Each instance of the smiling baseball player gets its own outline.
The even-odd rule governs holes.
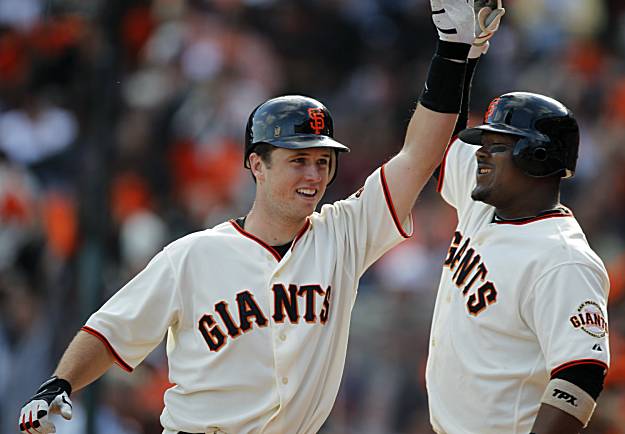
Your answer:
[[[168,375],[174,386],[165,392],[161,421],[165,433],[317,433],[330,412],[338,390],[344,365],[350,317],[360,276],[377,258],[411,234],[410,210],[424,184],[440,162],[459,112],[468,52],[475,37],[473,2],[464,0],[432,0],[433,11],[440,38],[421,99],[410,122],[402,151],[368,177],[362,189],[347,199],[315,209],[336,174],[338,154],[349,149],[334,139],[332,116],[324,106],[312,98],[297,96],[276,97],[258,106],[250,116],[245,137],[245,162],[256,182],[255,202],[246,216],[179,239],[157,254],[149,265],[92,315],[67,349],[52,377],[23,408],[19,417],[20,430],[30,433],[55,432],[47,414],[54,411],[71,418],[70,394],[96,380],[114,363],[131,372],[167,336]]]
[[[449,434],[501,434],[505,433],[566,434],[578,433],[591,419],[609,364],[607,305],[609,283],[604,264],[590,247],[582,230],[569,209],[559,203],[560,179],[573,176],[578,154],[579,135],[577,122],[570,110],[556,100],[534,93],[514,92],[495,98],[487,109],[483,125],[460,131],[459,139],[450,144],[439,173],[439,189],[443,198],[457,210],[458,224],[445,259],[434,313],[426,375],[431,419],[435,432]]]

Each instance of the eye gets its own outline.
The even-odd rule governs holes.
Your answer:
[[[488,144],[487,148],[490,153],[497,153],[506,152],[512,149],[511,145],[498,143],[494,143],[489,145]]]
[[[322,159],[318,160],[317,164],[322,165],[320,166],[325,166],[329,165],[329,159]]]
[[[297,164],[301,164],[305,163],[305,159],[303,157],[299,157],[291,160],[292,162]]]

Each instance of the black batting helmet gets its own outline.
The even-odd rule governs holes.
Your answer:
[[[335,178],[338,159],[338,152],[348,152],[349,148],[334,140],[333,122],[331,114],[323,104],[313,98],[295,95],[289,95],[271,99],[256,107],[249,117],[246,129],[244,161],[244,167],[249,168],[248,158],[258,144],[265,143],[281,148],[294,149],[299,149],[325,147],[334,149],[336,155],[330,168],[330,183]]]
[[[470,144],[481,145],[481,136],[484,131],[514,135],[519,137],[512,154],[513,163],[531,177],[545,177],[558,174],[566,179],[574,175],[578,155],[579,137],[578,125],[571,111],[554,99],[538,94],[522,92],[514,92],[502,95],[491,102],[484,116],[484,124],[476,127],[463,130],[459,134],[460,139]]]

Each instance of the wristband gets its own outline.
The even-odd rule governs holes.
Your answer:
[[[437,46],[435,54],[444,58],[452,60],[456,60],[462,62],[466,62],[469,52],[471,48],[471,44],[469,44],[439,40]]]
[[[586,427],[593,413],[596,406],[595,400],[585,391],[576,385],[560,378],[554,378],[548,384],[544,394],[541,400],[542,403],[550,405],[570,414],[576,418]]]
[[[421,105],[431,110],[442,113],[459,113],[462,101],[464,79],[466,70],[466,63],[458,63],[458,61],[450,60],[437,54],[433,57],[428,74],[424,89],[420,98]]]

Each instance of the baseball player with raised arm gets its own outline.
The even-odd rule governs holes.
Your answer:
[[[247,216],[183,237],[164,248],[145,268],[92,315],[65,352],[52,378],[46,381],[22,410],[18,422],[23,433],[49,433],[55,430],[47,415],[58,411],[66,418],[71,417],[70,395],[100,377],[114,363],[130,372],[166,337],[171,388],[165,392],[161,423],[165,433],[317,433],[329,414],[338,391],[345,360],[349,324],[359,279],[372,262],[412,233],[410,211],[422,187],[440,163],[460,111],[467,55],[475,38],[473,0],[431,0],[440,38],[420,101],[409,123],[403,150],[369,176],[361,189],[350,197],[315,210],[328,185],[335,178],[338,154],[349,149],[334,139],[332,115],[320,102],[304,96],[283,96],[264,102],[251,113],[246,131],[244,163],[256,181],[256,198]]]
[[[571,211],[559,202],[560,179],[574,176],[579,140],[578,125],[571,111],[558,101],[538,94],[519,92],[509,93],[494,99],[486,112],[483,125],[465,130],[470,82],[476,61],[470,61],[466,76],[463,108],[457,127],[459,138],[450,144],[438,174],[439,190],[443,198],[457,210],[458,224],[445,260],[433,318],[426,375],[431,421],[435,432],[449,434],[568,434],[580,432],[590,420],[609,365],[607,304],[609,281],[603,263],[590,247],[583,232]]]

